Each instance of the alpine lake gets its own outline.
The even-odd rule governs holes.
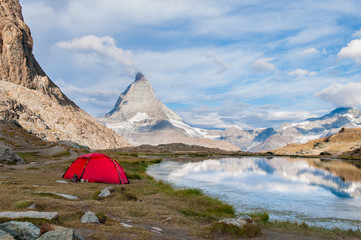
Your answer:
[[[170,183],[174,188],[196,188],[201,190],[206,194],[234,206],[238,213],[250,213],[258,211],[267,211],[271,221],[278,220],[305,223],[331,229],[336,227],[346,230],[351,229],[356,230],[361,228],[361,162],[305,158],[271,157],[242,157],[240,158],[231,158],[209,159],[198,161],[177,161],[173,159],[163,159],[163,162],[148,167],[147,174],[158,180]]]

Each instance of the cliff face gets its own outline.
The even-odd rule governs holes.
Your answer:
[[[97,149],[112,148],[126,146],[130,145],[124,139],[102,125],[95,120],[64,95],[61,91],[48,77],[44,72],[36,60],[32,52],[33,46],[33,40],[31,36],[30,30],[23,19],[19,0],[0,0],[0,119],[9,120],[16,120],[26,129],[34,133],[38,136],[52,141],[63,140],[71,141]]]

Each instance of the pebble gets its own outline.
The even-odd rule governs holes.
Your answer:
[[[132,228],[133,226],[129,224],[124,223],[120,223],[123,227],[128,228]]]

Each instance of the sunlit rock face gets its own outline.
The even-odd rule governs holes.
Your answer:
[[[159,100],[155,96],[154,91],[149,82],[141,73],[137,73],[134,82],[121,94],[112,111],[106,114],[103,118],[99,118],[100,121],[128,140],[130,143],[138,145],[143,144],[149,144],[153,145],[169,143],[183,143],[191,145],[197,145],[228,150],[240,150],[229,142],[221,141],[216,141],[204,138],[205,130],[194,128],[185,123],[180,116],[166,106]]]
[[[39,137],[53,141],[64,140],[75,142],[87,146],[91,148],[100,149],[120,147],[129,145],[124,139],[97,122],[92,117],[82,110],[73,102],[64,95],[61,91],[48,77],[41,68],[32,53],[33,45],[33,40],[30,33],[30,30],[23,20],[20,4],[18,0],[10,0],[6,1],[0,1],[0,113],[0,119],[9,120],[15,120],[27,130],[35,134]]]

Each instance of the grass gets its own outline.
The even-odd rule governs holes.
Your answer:
[[[66,157],[70,156],[70,151],[67,149],[63,151],[53,155],[50,157],[54,159],[54,158],[56,159],[64,157]]]
[[[269,221],[269,214],[265,211],[257,211],[255,212],[250,213],[246,214],[248,215],[257,223],[261,225],[264,225],[268,223]]]
[[[230,235],[235,237],[250,238],[260,235],[261,231],[261,227],[258,225],[251,224],[247,223],[241,228],[237,226],[229,224],[217,222],[214,222],[210,228],[210,232],[213,234],[225,235],[224,234]]]
[[[292,233],[298,233],[310,235],[317,236],[325,238],[340,238],[342,239],[348,237],[361,239],[361,231],[359,230],[350,230],[352,229],[347,230],[339,228],[328,229],[316,226],[312,226],[307,224],[304,222],[300,223],[288,221],[272,221],[264,225],[265,228],[272,230],[287,232]]]
[[[100,199],[96,198],[100,191],[110,185],[99,183],[79,183],[59,184],[54,181],[59,180],[70,162],[58,162],[40,165],[24,174],[22,169],[9,170],[4,168],[0,168],[0,176],[9,177],[18,184],[0,184],[0,211],[11,211],[19,209],[26,209],[31,202],[35,202],[39,210],[44,211],[59,212],[59,218],[53,221],[57,225],[71,228],[84,229],[84,237],[94,239],[155,239],[160,236],[148,230],[153,226],[165,229],[161,239],[194,238],[215,238],[232,239],[257,235],[258,229],[249,228],[245,233],[231,227],[217,224],[218,220],[225,218],[232,218],[236,216],[234,208],[216,199],[206,196],[198,189],[185,189],[177,190],[167,183],[155,180],[146,174],[146,169],[149,165],[161,162],[160,158],[156,159],[122,155],[114,151],[106,154],[121,163],[131,180],[129,185],[115,185],[110,196]],[[293,232],[298,233],[342,238],[347,237],[361,237],[359,232],[349,231],[317,229],[304,225],[285,222],[268,222],[269,216],[264,212],[257,212],[249,214],[262,228],[278,232]],[[84,225],[79,222],[85,211],[94,211],[98,218],[104,224],[94,224]],[[66,200],[56,195],[44,193],[34,195],[34,191],[50,191],[69,194],[78,197],[82,200],[76,201]],[[50,221],[38,220],[30,220],[38,226]],[[124,228],[120,223],[129,223],[134,228]],[[7,221],[7,219],[0,219],[0,221]]]
[[[30,152],[26,153],[16,153],[27,163],[33,162],[39,159],[39,157],[38,152]]]

